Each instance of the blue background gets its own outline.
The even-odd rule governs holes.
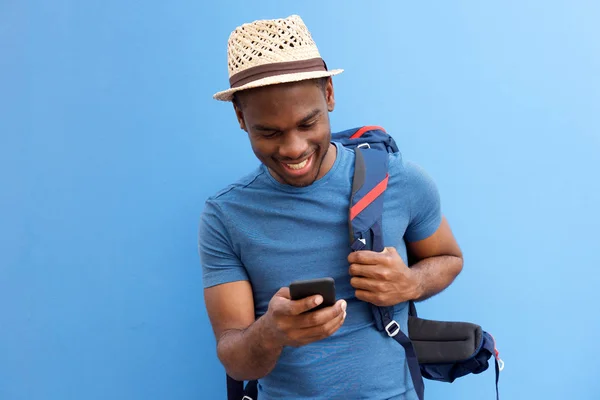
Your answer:
[[[464,273],[446,292],[420,306],[421,314],[431,318],[477,321],[496,336],[506,367],[501,378],[502,399],[596,399],[600,390],[597,361],[600,247],[598,241],[600,190],[600,7],[593,1],[399,2],[353,3],[343,2],[213,2],[204,5],[199,1],[70,1],[34,2],[3,0],[0,8],[0,399],[177,399],[224,398],[224,378],[203,304],[201,274],[196,245],[197,222],[206,197],[254,167],[257,163],[229,105],[212,100],[213,93],[227,86],[226,44],[230,31],[243,22],[298,13],[305,19],[330,67],[347,70],[335,80],[337,107],[331,118],[335,130],[366,124],[383,125],[394,135],[406,157],[423,165],[439,184],[445,212],[466,255]],[[428,399],[494,399],[492,368],[481,375],[464,377],[452,385],[427,381]]]

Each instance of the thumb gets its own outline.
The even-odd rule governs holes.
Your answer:
[[[309,296],[289,303],[289,307],[288,311],[290,315],[298,315],[311,309],[319,305],[323,302],[323,297],[320,295],[312,295],[314,296]]]
[[[281,297],[290,300],[291,298],[289,287],[282,287],[275,293],[274,297]]]
[[[386,255],[392,255],[397,254],[397,251],[395,247],[384,247],[384,248],[381,253],[381,254]]]
[[[289,287],[281,287],[275,294],[272,299],[272,303],[277,314],[292,315],[298,315],[319,305],[323,302],[323,297],[320,295],[315,295],[296,300],[291,300],[291,297]]]

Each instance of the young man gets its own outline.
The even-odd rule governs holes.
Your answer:
[[[447,288],[462,269],[461,252],[440,209],[440,200],[435,184],[424,171],[395,154],[389,155],[389,181],[385,196],[383,225],[386,249],[381,253],[369,251],[351,252],[348,239],[348,211],[354,165],[354,151],[331,141],[331,130],[328,113],[334,111],[335,101],[332,77],[343,70],[328,70],[303,21],[297,15],[285,19],[256,21],[237,28],[230,36],[228,52],[230,88],[215,95],[215,99],[232,102],[239,125],[248,135],[254,153],[261,163],[257,169],[207,200],[200,224],[199,245],[204,279],[206,307],[217,339],[218,356],[230,376],[238,380],[259,380],[259,399],[416,399],[402,346],[375,328],[369,305],[395,306],[395,318],[403,331],[407,331],[407,300],[424,300]],[[307,313],[322,301],[319,295],[292,302],[288,287],[293,280],[334,277],[338,300],[335,305]],[[415,262],[410,269],[407,265],[409,254]]]

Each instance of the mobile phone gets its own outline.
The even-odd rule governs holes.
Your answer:
[[[298,300],[315,295],[322,295],[323,301],[320,305],[308,310],[311,311],[315,311],[325,307],[334,305],[336,300],[335,285],[334,278],[328,277],[314,279],[293,281],[289,286],[291,299]]]

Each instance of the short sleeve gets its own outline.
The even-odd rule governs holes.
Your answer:
[[[405,168],[407,183],[406,181],[410,202],[410,218],[405,236],[408,242],[413,242],[425,239],[434,234],[441,224],[442,217],[439,191],[433,179],[428,175],[426,171],[419,166],[413,163],[407,162]]]
[[[199,226],[198,245],[203,274],[203,284],[205,288],[229,282],[244,280],[248,280],[248,276],[245,268],[238,257],[235,253],[224,216],[217,204],[212,201],[207,201],[201,217]]]

